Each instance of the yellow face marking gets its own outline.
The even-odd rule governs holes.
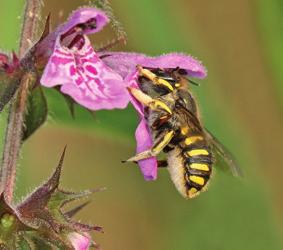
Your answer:
[[[192,169],[194,169],[204,171],[208,171],[210,170],[208,165],[206,164],[197,163],[193,163],[188,166]]]
[[[189,137],[185,139],[185,143],[186,145],[190,145],[196,142],[196,141],[203,140],[203,137],[201,136],[192,136],[190,137]]]
[[[193,197],[199,192],[196,188],[192,187],[193,188],[190,188],[188,192],[188,195],[191,199]]]
[[[203,186],[205,182],[204,178],[199,176],[193,175],[192,174],[189,178],[191,181],[202,186]]]
[[[163,102],[155,99],[156,100],[154,100],[150,103],[149,107],[153,109],[157,109],[160,108],[164,110],[170,114],[172,114],[172,112],[170,108]]]
[[[190,156],[206,155],[209,155],[209,152],[205,149],[194,149],[189,151],[186,153]]]
[[[181,86],[181,84],[179,83],[175,83],[175,87],[177,88]]]

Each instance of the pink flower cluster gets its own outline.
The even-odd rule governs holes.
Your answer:
[[[175,53],[167,54],[156,57],[150,57],[139,53],[110,52],[96,53],[92,47],[90,42],[86,35],[98,32],[110,21],[103,12],[94,8],[83,8],[74,12],[66,23],[60,26],[46,38],[45,44],[45,48],[48,48],[50,54],[48,62],[41,79],[41,84],[47,87],[61,86],[61,91],[71,97],[79,104],[91,110],[110,109],[118,108],[123,110],[130,101],[139,114],[140,122],[136,130],[137,152],[145,151],[152,146],[152,140],[150,130],[144,117],[144,107],[127,92],[127,86],[138,88],[137,77],[138,79],[137,65],[152,68],[173,69],[177,67],[185,71],[189,77],[206,78],[206,71],[200,62],[190,56],[179,53]],[[142,172],[146,180],[153,180],[157,178],[157,159],[152,157],[138,162]]]

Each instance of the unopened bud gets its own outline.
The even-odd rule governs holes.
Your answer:
[[[90,245],[90,236],[87,234],[80,234],[75,232],[68,234],[68,237],[71,242],[71,243],[75,250],[85,250],[89,249]]]

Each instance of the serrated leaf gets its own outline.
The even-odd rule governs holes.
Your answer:
[[[25,126],[23,136],[23,140],[25,140],[30,136],[46,121],[48,113],[47,101],[41,87],[37,86],[36,88],[32,90],[29,96],[27,106],[27,111],[25,117]]]
[[[16,91],[20,85],[20,81],[22,73],[20,72],[16,72],[12,74],[7,74],[6,72],[2,71],[0,71],[0,112],[2,111],[5,106],[11,99],[14,95]]]

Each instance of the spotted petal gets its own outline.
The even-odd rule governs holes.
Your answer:
[[[92,8],[82,9],[82,12],[75,12],[70,19],[60,30],[62,31],[56,39],[55,46],[43,73],[41,80],[41,84],[47,87],[53,87],[57,85],[62,85],[61,90],[62,92],[71,96],[76,102],[89,109],[94,110],[120,108],[125,108],[129,101],[129,96],[124,84],[123,78],[107,66],[103,62],[92,48],[89,40],[85,34],[95,32],[103,27],[107,19],[103,19],[102,12]],[[93,17],[91,14],[93,11]]]

